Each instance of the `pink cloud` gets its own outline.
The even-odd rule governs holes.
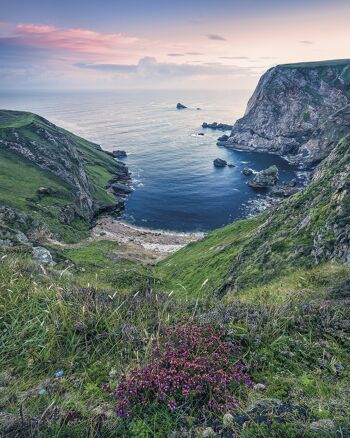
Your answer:
[[[68,51],[88,53],[109,54],[113,53],[114,49],[122,47],[127,47],[131,46],[139,41],[138,38],[126,36],[120,33],[110,34],[106,34],[86,29],[77,28],[67,29],[61,29],[48,25],[24,24],[17,24],[15,30],[16,35],[27,45],[56,49],[62,49]]]

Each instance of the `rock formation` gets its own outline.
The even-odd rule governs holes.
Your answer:
[[[339,140],[350,130],[350,60],[333,61],[280,65],[269,70],[262,76],[254,93],[250,99],[244,116],[235,123],[230,136],[225,145],[237,149],[271,153],[287,157],[290,161],[307,166],[312,166],[328,156]]]

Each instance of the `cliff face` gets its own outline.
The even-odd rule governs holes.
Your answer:
[[[261,78],[256,89],[249,102],[244,116],[236,122],[225,146],[240,149],[272,153],[285,156],[293,162],[309,166],[314,164],[326,157],[344,135],[350,132],[350,60],[340,60],[310,63],[281,65],[268,70]]]
[[[100,146],[83,139],[65,130],[34,114],[23,112],[0,110],[0,146],[1,174],[0,202],[3,206],[14,207],[21,211],[35,215],[46,223],[50,221],[58,222],[64,226],[77,225],[83,221],[90,224],[96,214],[106,209],[115,210],[121,209],[129,189],[129,174],[126,166],[101,150]],[[120,190],[115,189],[117,183]]]

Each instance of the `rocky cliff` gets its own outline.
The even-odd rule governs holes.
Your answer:
[[[81,228],[82,221],[90,225],[95,216],[105,210],[121,211],[125,198],[130,189],[130,177],[127,167],[102,150],[100,146],[79,137],[32,113],[0,110],[0,147],[1,171],[0,206],[8,208],[16,208],[20,211],[43,221],[47,226],[51,221],[51,229],[58,229],[57,224]]]
[[[230,138],[225,142],[225,146],[239,149],[271,153],[285,156],[294,163],[312,166],[326,157],[344,135],[350,132],[350,60],[339,60],[318,62],[280,65],[270,69],[262,76],[253,94],[248,103],[245,115],[234,124]]]

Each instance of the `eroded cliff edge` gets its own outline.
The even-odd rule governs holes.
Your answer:
[[[224,145],[232,148],[277,154],[285,157],[294,163],[310,167],[328,156],[331,151],[342,137],[350,131],[350,59],[341,60],[294,64],[279,65],[268,70],[261,78],[253,94],[248,103],[244,116],[235,123],[230,136]]]

